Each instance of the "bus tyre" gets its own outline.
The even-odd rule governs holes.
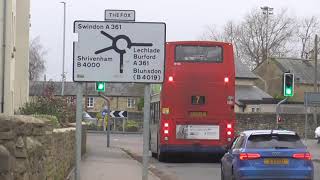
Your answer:
[[[152,152],[152,156],[153,158],[157,158],[157,153]]]
[[[166,154],[165,153],[161,153],[159,150],[158,154],[158,158],[157,159],[161,162],[165,162],[166,160]]]

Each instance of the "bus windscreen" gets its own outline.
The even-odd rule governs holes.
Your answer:
[[[222,47],[218,46],[202,46],[182,45],[177,45],[175,49],[175,61],[178,62],[210,62],[221,63],[223,60],[223,52]]]

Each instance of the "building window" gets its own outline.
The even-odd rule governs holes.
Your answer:
[[[251,108],[252,112],[260,112],[260,108],[258,107],[255,107]]]
[[[94,106],[94,97],[88,97],[87,100],[87,107],[89,108],[93,108]]]
[[[128,108],[134,108],[135,104],[135,99],[133,98],[128,98],[127,105]]]

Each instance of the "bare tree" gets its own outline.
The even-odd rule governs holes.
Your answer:
[[[221,41],[223,40],[223,35],[220,30],[218,30],[217,26],[213,25],[211,26],[206,26],[206,30],[205,31],[199,39],[202,40],[206,40]]]
[[[300,42],[301,43],[300,56],[302,58],[308,59],[312,55],[314,44],[314,38],[316,33],[319,33],[320,29],[319,19],[317,17],[313,16],[311,17],[300,19],[298,27],[299,27],[297,35]]]
[[[217,30],[219,29],[215,26],[211,26],[213,27],[208,26],[207,25],[206,30],[203,34],[200,39],[203,40],[208,40],[219,41],[228,42],[232,44],[233,44],[236,57],[240,57],[238,49],[238,45],[239,39],[238,40],[239,34],[238,36],[239,31],[238,29],[238,25],[231,21],[228,21],[224,26],[222,30]]]
[[[252,69],[254,68],[266,60],[267,56],[285,56],[289,52],[288,45],[294,34],[294,30],[295,28],[294,24],[295,20],[287,16],[285,10],[283,10],[278,14],[270,15],[267,22],[266,18],[261,11],[253,10],[244,17],[244,20],[238,23],[230,22],[226,23],[223,30],[222,35],[219,35],[219,32],[206,31],[207,34],[214,34],[206,37],[214,37],[210,40],[220,40],[232,43],[234,46],[236,56],[243,62],[247,64]]]
[[[41,38],[37,37],[30,42],[29,53],[29,80],[35,81],[33,80],[39,80],[40,76],[44,73],[46,69],[45,64],[45,60],[44,55],[45,57],[46,52],[43,47],[44,46],[40,43],[40,39]]]
[[[271,56],[282,56],[288,53],[287,45],[290,41],[293,36],[294,32],[294,20],[286,15],[286,11],[284,10],[279,14],[270,16],[267,23],[262,13],[258,11],[253,11],[245,17],[245,20],[241,23],[239,36],[240,44],[239,50],[246,56],[253,66],[257,66],[267,59],[266,55]]]
[[[239,35],[240,31],[239,30],[239,25],[235,24],[233,21],[229,21],[225,24],[223,32],[223,41],[228,42],[232,44],[233,44],[236,57],[239,59],[241,58],[241,52],[239,50],[239,41],[240,43]]]

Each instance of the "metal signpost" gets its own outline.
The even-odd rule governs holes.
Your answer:
[[[105,82],[125,82],[146,83],[145,88],[144,127],[144,134],[143,138],[144,142],[143,155],[143,168],[142,179],[147,180],[148,176],[149,134],[150,98],[150,83],[162,83],[164,78],[165,42],[166,42],[165,31],[166,33],[165,23],[145,22],[126,22],[120,21],[74,21],[74,33],[78,33],[78,41],[74,42],[73,63],[73,80],[76,82],[94,82],[98,81]],[[81,144],[77,144],[77,150],[81,148]],[[108,123],[108,132],[110,132],[110,123]],[[75,164],[77,169],[79,168],[79,164]],[[80,161],[78,155],[76,161]],[[77,128],[77,132],[82,130]],[[78,170],[76,173],[80,173]]]
[[[305,92],[304,95],[305,114],[305,139],[307,139],[308,125],[308,117],[307,112],[308,114],[307,109],[309,107],[319,107],[320,105],[320,93],[318,92]]]
[[[82,105],[83,91],[82,83],[77,83],[77,97],[76,104],[77,102],[76,113],[76,159],[75,176],[76,180],[80,180],[80,169],[81,155],[81,151],[82,133]]]
[[[286,98],[282,100],[276,105],[276,129],[279,129],[279,120],[281,119],[280,112],[280,105],[285,102],[286,102],[288,98]]]
[[[145,85],[144,100],[144,112],[143,131],[143,163],[142,174],[142,180],[148,180],[148,171],[149,153],[149,135],[150,126],[149,128],[150,122],[149,124],[150,116],[150,104],[151,100],[150,99],[151,93],[150,89],[151,89],[149,84],[147,84]]]
[[[106,115],[108,115],[108,110],[109,111],[108,109],[110,109],[106,106],[105,106],[102,112],[101,111],[103,122],[102,121],[103,127],[103,131],[105,132],[106,131],[106,127],[105,120]],[[108,118],[109,116],[106,117]]]
[[[109,107],[107,113],[108,117],[107,115],[108,120],[107,127],[107,147],[110,147],[110,133],[111,129],[110,116],[110,109]]]

